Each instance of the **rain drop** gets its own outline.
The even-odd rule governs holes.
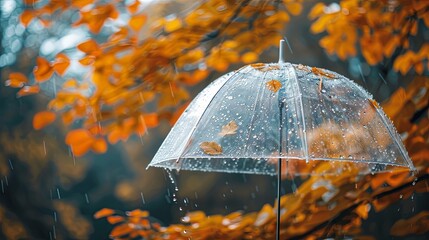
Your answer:
[[[89,203],[89,198],[87,193],[83,194],[85,195],[85,200],[88,205]]]
[[[145,204],[145,201],[143,193],[141,191],[140,196],[141,194],[142,203]]]
[[[11,170],[13,170],[14,169],[12,163],[10,159],[8,159]]]

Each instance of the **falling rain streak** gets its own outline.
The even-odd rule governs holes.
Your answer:
[[[8,159],[11,170],[14,170],[12,163],[13,162],[9,159]]]
[[[362,81],[364,82],[366,88],[368,89],[368,84],[367,86],[366,80],[364,75],[360,64],[358,64],[359,73],[360,73]]]
[[[45,140],[43,140],[43,144],[44,156],[46,156],[47,155],[46,144]]]
[[[140,192],[141,197],[143,205],[145,204],[145,200],[144,197],[143,192]]]
[[[84,194],[86,203],[89,204],[89,198],[87,193]]]
[[[293,55],[293,51],[287,37],[284,37],[284,39],[288,47],[288,48],[292,55]]]
[[[387,83],[385,79],[380,72],[379,74],[378,72],[378,76],[383,80],[381,81],[385,82],[383,83],[387,85]]]
[[[56,228],[54,224],[53,226],[53,236],[55,240],[56,238]]]

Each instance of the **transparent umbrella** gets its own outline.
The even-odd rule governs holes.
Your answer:
[[[278,202],[280,198],[281,174],[306,175],[339,174],[358,169],[361,174],[389,171],[393,168],[402,168],[415,169],[402,143],[401,139],[391,122],[369,93],[346,77],[327,70],[284,62],[283,56],[284,40],[280,45],[280,63],[252,64],[220,77],[203,90],[191,103],[174,126],[149,165],[170,169],[256,174],[278,175]],[[321,161],[330,163],[333,168],[316,168]],[[280,210],[277,206],[277,240],[279,236],[279,222]]]

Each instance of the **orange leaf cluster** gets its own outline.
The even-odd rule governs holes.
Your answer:
[[[96,153],[103,153],[107,151],[107,144],[104,138],[98,137],[100,130],[95,127],[89,130],[83,129],[76,129],[68,132],[65,140],[68,145],[70,146],[71,150],[75,156],[79,157],[84,155],[90,150]]]
[[[260,1],[232,1],[212,0],[200,2],[187,16],[178,16],[172,15],[149,23],[146,14],[141,10],[139,1],[130,2],[123,10],[120,4],[94,0],[73,0],[71,6],[62,5],[56,0],[51,0],[41,7],[27,10],[21,17],[22,23],[27,24],[34,18],[46,20],[45,15],[54,11],[59,14],[69,10],[79,11],[80,17],[72,26],[86,25],[92,34],[99,34],[107,21],[115,21],[120,12],[128,11],[131,15],[126,25],[119,25],[105,42],[96,42],[92,37],[77,45],[77,49],[85,54],[78,62],[90,68],[89,78],[66,81],[49,105],[50,109],[59,112],[64,123],[68,125],[77,119],[83,119],[82,124],[77,131],[86,139],[83,143],[72,141],[70,137],[66,140],[77,157],[90,150],[104,153],[106,140],[112,143],[127,139],[134,134],[142,136],[149,128],[158,126],[159,119],[165,119],[173,123],[178,114],[167,114],[186,102],[190,96],[186,87],[200,82],[206,78],[211,70],[225,71],[233,64],[243,61],[249,63],[257,60],[260,53],[271,46],[276,46],[281,38],[280,32],[289,20],[291,15],[298,15],[302,9],[302,0],[285,0],[282,4]],[[66,55],[60,54],[51,62],[39,56],[34,72],[36,84],[51,80],[54,73],[62,77],[69,65],[69,60]],[[9,86],[17,87],[28,83],[22,76],[12,75]],[[90,129],[100,125],[103,129],[94,137]],[[149,37],[142,38],[140,32],[143,28],[149,32]],[[143,110],[149,105],[156,107],[156,112]]]
[[[424,66],[425,61],[429,59],[427,44],[422,44],[414,41],[413,39],[424,31],[424,26],[429,27],[429,2],[418,0],[400,0],[395,5],[388,1],[374,1],[342,0],[339,4],[335,3],[328,5],[321,3],[317,3],[313,8],[309,14],[309,18],[315,21],[311,27],[311,32],[316,34],[324,32],[328,34],[322,38],[319,43],[329,54],[336,54],[340,59],[345,60],[346,58],[356,56],[358,46],[367,63],[371,65],[375,65],[381,62],[384,58],[388,58],[398,54],[400,55],[394,60],[393,68],[405,75],[413,66],[418,75],[423,72],[425,68],[429,70],[429,66]],[[419,50],[416,51],[410,48],[417,46]],[[405,54],[400,50],[405,49]],[[421,21],[421,27],[419,27]]]
[[[61,76],[65,73],[67,69],[70,64],[70,61],[66,54],[60,53],[56,55],[55,61],[51,62],[51,63],[44,58],[40,57],[37,58],[37,64],[33,71],[36,82],[44,82],[50,79],[54,72],[55,72]]]
[[[111,224],[116,225],[110,233],[110,238],[115,239],[134,239],[138,237],[146,238],[155,234],[161,229],[160,225],[151,221],[148,217],[149,217],[149,213],[146,211],[142,211],[138,209],[131,211],[125,213],[125,216],[119,215],[116,211],[107,208],[103,208],[95,213],[93,217],[97,219],[104,218]]]

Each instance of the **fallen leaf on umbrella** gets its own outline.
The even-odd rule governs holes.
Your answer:
[[[218,144],[215,142],[203,142],[200,144],[200,148],[204,151],[204,153],[211,155],[218,155],[222,153],[222,147]]]
[[[271,91],[275,93],[281,88],[282,84],[277,80],[272,80],[266,83],[266,87]]]
[[[311,68],[312,73],[318,76],[323,76],[329,78],[335,78],[335,75],[330,73],[328,73],[324,71],[321,69],[314,67]]]
[[[232,135],[236,134],[238,127],[237,123],[233,120],[227,124],[223,126],[221,132],[218,134],[221,136]]]

